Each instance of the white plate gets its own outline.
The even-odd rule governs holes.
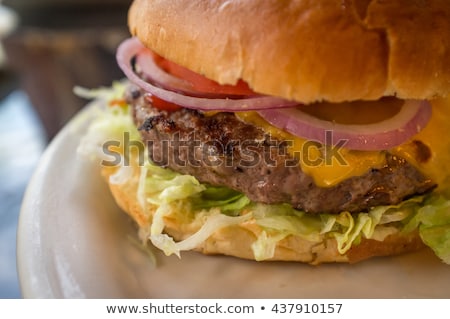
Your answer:
[[[76,157],[76,148],[86,127],[80,124],[86,117],[88,111],[84,111],[68,124],[54,140],[45,153],[26,193],[20,217],[18,233],[18,269],[23,296],[37,298],[436,298],[450,298],[450,266],[442,264],[431,252],[427,251],[390,258],[380,258],[354,265],[340,264],[324,265],[316,267],[302,264],[275,262],[254,262],[221,256],[205,256],[195,253],[183,253],[181,259],[156,253],[157,265],[153,265],[152,260],[134,244],[136,231],[128,217],[117,208],[99,174],[95,163]]]

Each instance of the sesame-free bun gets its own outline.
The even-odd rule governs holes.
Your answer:
[[[306,103],[322,100],[333,102],[366,99],[377,99],[385,95],[396,95],[400,98],[424,99],[447,95],[450,91],[450,0],[393,0],[389,1],[373,0],[294,0],[290,1],[270,0],[231,1],[227,0],[208,1],[194,0],[135,0],[129,12],[129,25],[131,33],[139,38],[146,46],[162,56],[222,84],[233,84],[242,78],[256,92],[278,96]]]
[[[354,246],[344,254],[340,254],[335,240],[330,238],[324,238],[322,242],[314,242],[291,235],[276,243],[274,256],[267,260],[276,261],[289,261],[314,264],[341,262],[346,263],[353,263],[368,259],[372,257],[395,255],[417,250],[424,247],[417,230],[409,233],[396,232],[388,236],[382,241],[363,238],[359,244]],[[253,218],[240,224],[226,227],[219,229],[193,250],[207,255],[218,254],[238,257],[246,259],[256,260],[251,247],[263,230]],[[120,184],[112,183],[110,176],[116,172],[116,168],[110,167],[103,167],[102,174],[107,182],[116,202],[136,223],[139,228],[145,230],[149,229],[157,207],[148,204],[144,209],[138,201],[139,168],[134,168],[134,176],[125,183]],[[192,235],[199,229],[199,225],[188,224],[174,216],[183,215],[183,212],[171,212],[165,219],[165,232],[177,241],[183,240]]]

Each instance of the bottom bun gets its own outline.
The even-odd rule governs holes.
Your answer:
[[[310,241],[295,235],[288,235],[274,244],[274,250],[271,257],[263,260],[303,262],[315,265],[322,263],[342,262],[353,263],[377,256],[395,255],[420,249],[424,247],[417,230],[405,234],[398,231],[385,237],[382,241],[371,239],[361,238],[358,244],[353,244],[351,248],[341,255],[338,249],[335,238],[327,238],[323,236],[321,241]],[[245,259],[257,260],[252,247],[263,231],[262,227],[257,224],[255,219],[252,217],[240,223],[228,226],[216,230],[206,239],[191,249],[207,255],[218,254],[233,256]],[[144,210],[138,198],[139,168],[133,167],[133,178],[128,178],[126,183],[118,183],[112,176],[117,172],[117,168],[109,167],[103,167],[102,172],[118,205],[136,222],[142,233],[148,234],[158,206],[147,204]],[[168,214],[164,219],[164,233],[172,237],[176,243],[188,238],[198,231],[201,226],[186,223]]]

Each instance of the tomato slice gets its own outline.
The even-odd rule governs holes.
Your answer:
[[[157,55],[155,60],[161,68],[162,68],[167,72],[177,77],[185,80],[191,83],[194,89],[202,93],[210,93],[228,95],[243,95],[241,96],[255,95],[256,93],[250,89],[247,83],[241,80],[238,81],[236,85],[222,85],[199,74],[177,64],[163,58]]]
[[[168,102],[153,95],[147,95],[145,96],[146,100],[152,104],[152,106],[160,110],[164,110],[170,112],[176,111],[182,108],[182,107],[176,104],[169,102]]]

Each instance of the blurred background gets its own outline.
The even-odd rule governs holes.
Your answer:
[[[133,0],[0,0],[0,211],[0,298],[21,298],[16,266],[16,232],[21,203],[26,187],[43,151],[62,127],[85,105],[86,101],[75,96],[72,92],[75,85],[91,88],[110,85],[113,81],[124,77],[115,62],[115,50],[120,41],[129,36],[127,25],[127,10]]]

